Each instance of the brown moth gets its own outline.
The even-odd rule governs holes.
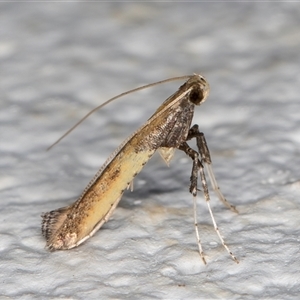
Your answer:
[[[198,125],[191,126],[195,105],[200,105],[207,99],[209,92],[209,85],[203,76],[195,74],[194,75],[168,79],[159,83],[165,82],[177,79],[188,79],[185,83],[157,109],[147,122],[122,143],[108,159],[85,189],[77,201],[71,205],[46,213],[42,217],[42,233],[46,239],[46,247],[51,250],[70,249],[79,245],[90,237],[109,219],[119,202],[126,188],[130,187],[133,180],[157,150],[166,162],[169,163],[175,149],[183,151],[191,158],[193,163],[192,167],[190,188],[194,201],[194,222],[199,252],[204,264],[206,262],[200,241],[196,215],[196,201],[198,176],[200,172],[203,193],[216,231],[223,245],[233,259],[238,263],[237,259],[228,248],[220,234],[209,204],[209,193],[204,171],[204,166],[209,176],[213,189],[224,204],[233,211],[237,212],[234,206],[230,205],[221,192],[216,181],[212,168],[211,159],[204,135],[198,128]],[[82,120],[72,128],[60,139],[54,145],[72,130],[88,116],[97,109],[121,96],[140,89],[154,85],[158,83],[154,83],[122,94],[111,99],[93,110]],[[191,149],[187,142],[195,137],[198,150]]]

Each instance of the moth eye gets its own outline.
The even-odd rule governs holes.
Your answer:
[[[193,89],[190,94],[189,97],[189,99],[193,104],[198,105],[200,104],[203,99],[204,98],[203,93],[201,89]]]

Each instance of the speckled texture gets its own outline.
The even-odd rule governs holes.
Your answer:
[[[199,299],[216,298],[241,299],[266,298],[295,299],[299,298],[300,242],[299,234],[300,222],[300,128],[299,98],[300,92],[300,66],[299,3],[36,3],[0,3],[0,187],[1,191],[0,250],[0,299]],[[96,113],[50,152],[44,150],[93,107],[119,93],[146,83],[194,72],[203,74],[210,83],[211,93],[206,103],[196,110],[194,121],[206,135],[217,179],[223,192],[239,211],[237,215],[228,210],[212,195],[212,206],[220,229],[232,251],[241,260],[239,265],[234,263],[220,244],[212,226],[206,205],[200,195],[198,209],[200,234],[208,263],[205,267],[198,254],[193,225],[192,198],[188,191],[191,162],[182,153],[178,153],[168,169],[157,154],[134,181],[134,193],[126,192],[112,219],[92,238],[76,249],[51,253],[44,249],[45,243],[40,231],[41,213],[70,204],[76,199],[104,161],[123,140],[146,120],[160,104],[180,86],[181,82],[171,83],[129,96]]]

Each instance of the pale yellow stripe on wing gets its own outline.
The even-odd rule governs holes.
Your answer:
[[[92,234],[104,223],[103,220],[110,216],[115,202],[119,200],[127,186],[140,171],[150,158],[154,154],[155,150],[145,150],[137,152],[128,145],[124,151],[119,152],[106,168],[100,176],[90,188],[81,200],[78,206],[81,215],[80,225],[78,229],[78,237],[77,241],[85,240],[86,236]]]

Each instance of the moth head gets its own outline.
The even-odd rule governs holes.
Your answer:
[[[199,105],[203,103],[207,98],[208,97],[210,88],[208,83],[204,77],[200,75],[195,75],[189,79],[187,83],[190,85],[189,101],[196,105]]]

